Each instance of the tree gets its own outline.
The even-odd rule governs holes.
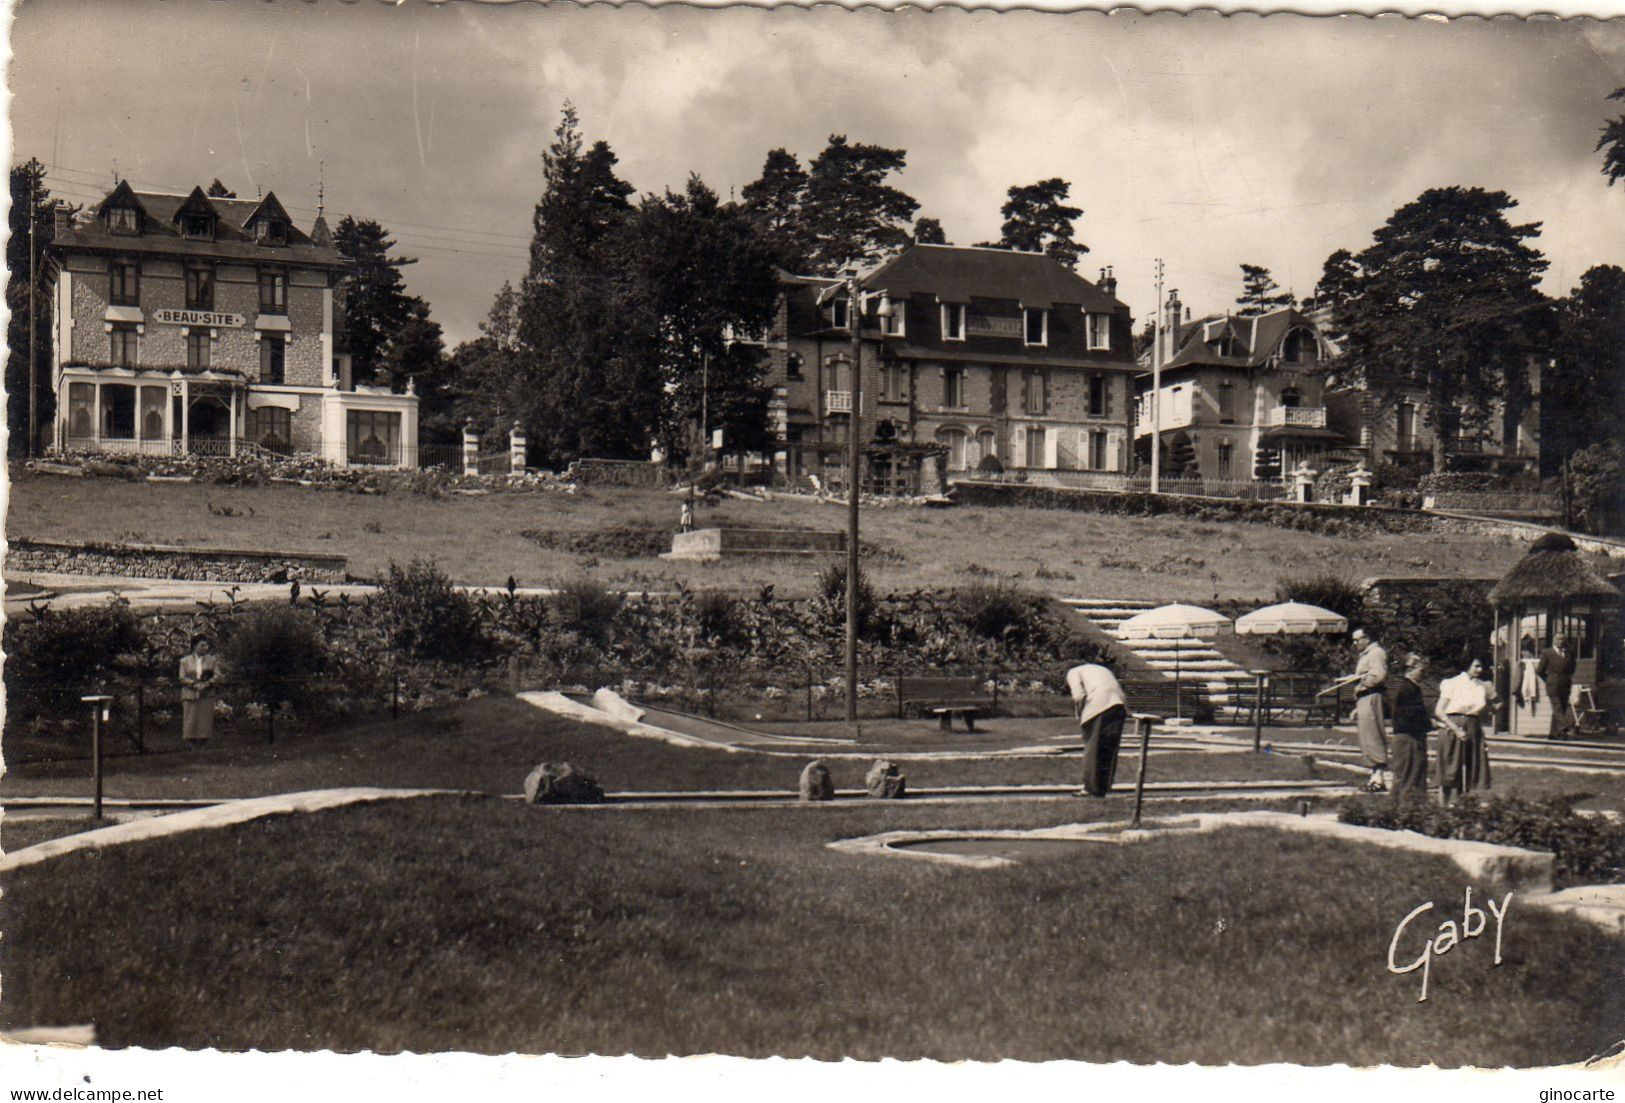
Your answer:
[[[918,244],[935,244],[944,245],[948,244],[942,225],[938,219],[926,217],[921,217],[915,221],[913,236],[914,241]]]
[[[654,362],[643,375],[657,377],[661,403],[654,431],[669,456],[680,457],[690,450],[688,427],[700,423],[703,409],[707,429],[723,428],[726,449],[733,452],[766,452],[770,440],[763,358],[756,347],[736,342],[733,337],[763,337],[771,323],[778,294],[773,250],[755,234],[750,214],[735,205],[723,205],[698,176],[691,176],[684,193],[645,198],[621,234],[619,260],[637,330],[653,338],[646,352]]]
[[[359,382],[373,382],[383,364],[392,338],[405,326],[412,312],[412,297],[407,294],[401,269],[416,262],[415,258],[388,255],[396,244],[379,222],[344,216],[338,224],[333,239],[338,252],[353,263],[344,292],[344,338],[352,360],[353,377]]]
[[[1269,268],[1244,263],[1240,265],[1243,276],[1243,291],[1236,301],[1238,307],[1237,314],[1243,317],[1262,315],[1283,306],[1290,306],[1294,300],[1290,292],[1282,291],[1272,278]]]
[[[54,226],[50,194],[44,185],[45,167],[36,159],[12,167],[10,174],[11,205],[8,220],[10,234],[6,246],[7,282],[6,301],[10,314],[7,330],[8,353],[5,376],[11,454],[27,454],[29,441],[29,393],[32,380],[37,426],[48,427],[54,420],[55,402],[50,379],[52,302],[44,292],[43,275],[47,247],[54,238]],[[37,280],[32,298],[34,317],[30,327],[30,278]]]
[[[806,235],[802,208],[808,176],[794,155],[781,148],[768,153],[760,178],[742,189],[741,194],[745,212],[781,266],[791,272],[809,272],[812,246]]]
[[[1352,381],[1393,402],[1414,393],[1434,436],[1434,470],[1443,471],[1447,442],[1463,429],[1486,421],[1497,401],[1514,413],[1527,401],[1527,360],[1545,337],[1549,317],[1536,284],[1548,261],[1524,242],[1539,236],[1539,223],[1512,225],[1505,215],[1518,204],[1504,192],[1448,186],[1430,190],[1397,211],[1374,234],[1373,244],[1336,270],[1350,281],[1345,296],[1335,309],[1335,327],[1343,333]]]
[[[233,199],[237,198],[236,192],[229,189],[219,178],[215,178],[211,183],[206,191],[207,197]]]
[[[1617,438],[1619,425],[1625,422],[1625,270],[1613,265],[1599,265],[1587,271],[1570,295],[1556,304],[1557,344],[1551,366],[1542,380],[1542,451],[1560,461],[1592,444],[1605,444]]]
[[[870,264],[905,247],[911,241],[909,224],[919,205],[913,198],[885,182],[889,175],[906,167],[906,150],[849,143],[844,135],[832,135],[824,151],[812,162],[802,202],[802,227],[809,244],[809,269],[816,274],[836,275],[848,266]]]
[[[1608,179],[1609,187],[1625,176],[1625,114],[1606,123],[1595,149],[1604,153],[1604,163],[1601,171]],[[1625,100],[1625,88],[1618,88],[1608,96],[1609,100]]]
[[[1041,252],[1074,269],[1078,258],[1089,251],[1087,246],[1075,240],[1073,222],[1083,214],[1082,209],[1065,205],[1064,200],[1069,196],[1070,184],[1061,178],[1052,178],[1029,185],[1010,187],[1007,193],[1008,198],[1001,210],[1004,219],[999,240],[989,246],[1031,252]]]

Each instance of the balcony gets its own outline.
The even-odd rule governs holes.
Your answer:
[[[1301,428],[1322,429],[1326,428],[1327,412],[1325,407],[1278,407],[1267,411],[1264,424],[1265,428]]]
[[[850,390],[833,390],[825,392],[825,409],[827,413],[841,413],[850,414],[852,410],[852,395]]]

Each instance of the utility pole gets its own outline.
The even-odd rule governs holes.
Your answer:
[[[37,277],[36,273],[37,175],[27,169],[29,180],[28,201],[29,235],[29,325],[27,381],[28,391],[28,438],[26,452],[31,459],[37,454],[38,430],[38,404],[36,332],[36,297]]]
[[[1154,340],[1152,362],[1153,385],[1151,394],[1150,413],[1151,432],[1150,437],[1151,472],[1150,492],[1154,494],[1160,493],[1160,392],[1164,337],[1163,316],[1164,312],[1163,293],[1165,269],[1163,259],[1157,258],[1155,262],[1155,291]]]

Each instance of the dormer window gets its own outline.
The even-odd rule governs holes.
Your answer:
[[[906,304],[901,302],[892,303],[892,313],[888,316],[882,316],[880,320],[882,333],[887,336],[906,336],[905,313]]]
[[[965,341],[965,328],[966,306],[961,303],[944,303],[942,307],[942,336],[945,341]]]
[[[212,240],[215,236],[213,220],[206,215],[199,215],[187,214],[182,221],[182,226],[184,237],[192,240]]]
[[[832,301],[831,322],[833,328],[840,329],[848,329],[848,311],[849,303],[846,297],[838,297]]]
[[[287,245],[289,227],[285,221],[273,218],[263,218],[256,223],[256,239],[258,243],[269,245]]]
[[[1283,349],[1283,358],[1286,362],[1298,364],[1318,362],[1319,356],[1318,343],[1310,330],[1300,328],[1292,331],[1287,337]]]
[[[133,208],[127,207],[115,207],[108,210],[108,228],[111,233],[127,235],[136,235],[140,234],[139,212]]]
[[[1048,310],[1027,307],[1024,311],[1024,334],[1025,344],[1029,346],[1042,346],[1047,345],[1047,332]]]
[[[1111,339],[1110,330],[1111,316],[1103,313],[1088,313],[1086,317],[1087,333],[1087,343],[1089,351],[1111,351]]]

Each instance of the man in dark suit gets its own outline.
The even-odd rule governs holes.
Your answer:
[[[1552,646],[1543,652],[1538,661],[1535,673],[1542,681],[1551,704],[1552,714],[1551,738],[1557,740],[1569,739],[1573,734],[1575,726],[1573,709],[1570,702],[1575,666],[1575,658],[1564,635],[1560,633],[1553,637]]]

